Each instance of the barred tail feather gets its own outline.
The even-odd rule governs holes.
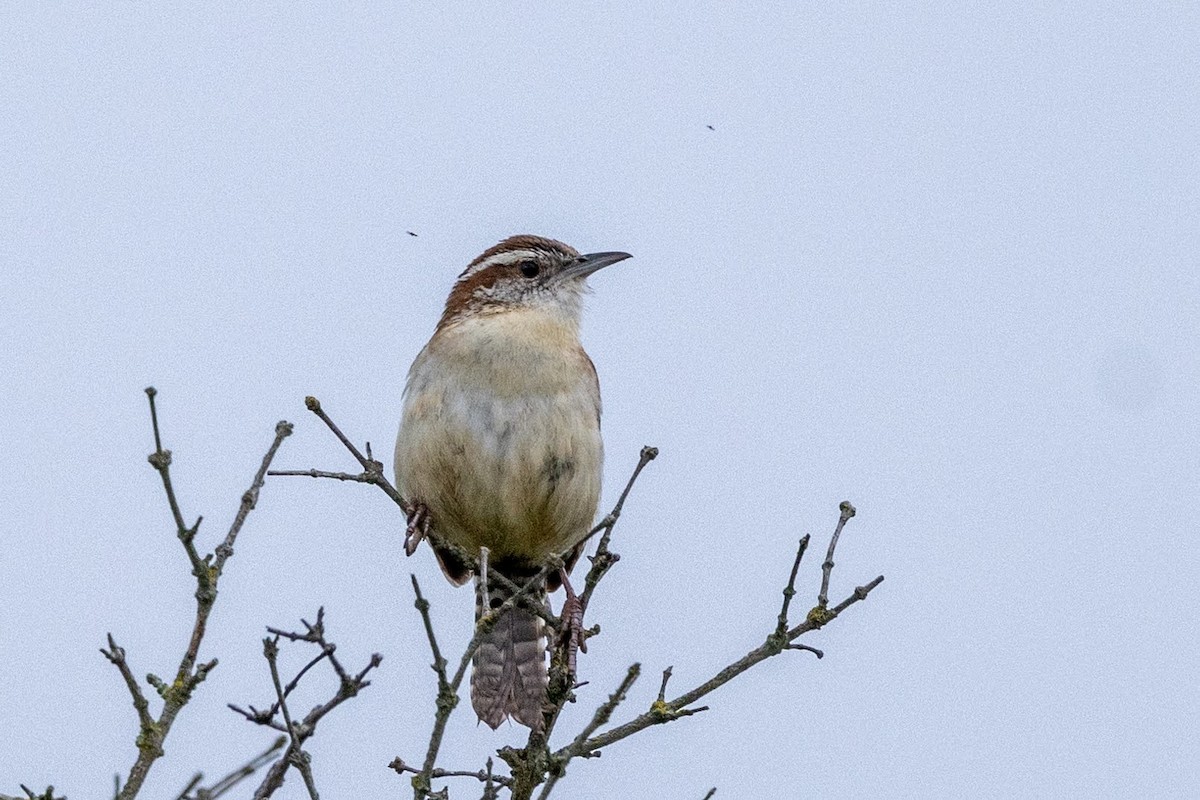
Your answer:
[[[545,657],[544,624],[540,616],[520,606],[514,606],[503,611],[474,654],[471,687],[472,705],[480,719],[495,730],[508,716],[531,729],[539,729],[542,725],[542,707],[546,696],[547,676]],[[490,587],[489,607],[498,608],[512,593],[498,587]],[[483,616],[481,592],[477,592],[476,622]]]

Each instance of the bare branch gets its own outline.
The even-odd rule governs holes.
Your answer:
[[[863,586],[856,588],[853,594],[833,609],[819,607],[810,612],[803,623],[789,628],[784,616],[784,636],[778,636],[778,626],[765,642],[700,685],[668,702],[656,701],[649,710],[629,722],[577,744],[573,742],[553,754],[553,758],[562,759],[591,755],[600,749],[651,726],[668,722],[702,709],[688,708],[695,702],[762,661],[788,649],[805,649],[821,655],[813,648],[793,644],[795,639],[830,622],[852,605],[866,598],[871,591],[883,581],[882,575]],[[853,516],[853,507],[848,502],[841,505],[841,514],[834,536],[839,535],[846,521]],[[794,589],[795,574],[808,541],[802,538],[789,580],[788,587]],[[785,607],[791,600],[785,588]]]
[[[658,456],[659,452],[658,447],[644,446],[640,453],[640,459],[613,509],[595,526],[589,532],[583,541],[585,541],[599,531],[604,530],[610,532],[618,520],[623,509],[624,504],[640,474],[647,464]]]
[[[670,679],[673,673],[673,666],[668,666],[663,670],[661,683],[656,702],[665,702],[666,690]]]
[[[233,555],[233,547],[249,513],[255,506],[271,462],[285,438],[291,434],[293,425],[283,420],[276,425],[275,438],[265,454],[248,490],[242,496],[238,511],[224,539],[212,554],[201,557],[194,543],[201,519],[189,528],[185,523],[170,473],[171,451],[163,448],[156,406],[156,389],[148,386],[146,393],[149,400],[155,449],[147,459],[160,475],[178,537],[182,543],[196,581],[196,614],[187,648],[170,683],[148,674],[147,679],[163,699],[163,706],[157,720],[150,715],[148,705],[125,663],[125,652],[108,636],[110,648],[102,653],[117,667],[130,690],[139,719],[138,755],[126,781],[117,794],[117,800],[130,800],[137,796],[153,764],[163,753],[162,746],[179,712],[189,701],[194,690],[217,664],[216,659],[198,664],[199,649],[206,631],[208,618],[216,599],[218,583],[226,561]]]
[[[817,659],[821,659],[825,656],[822,650],[806,645],[798,643],[789,643],[782,649],[791,650],[804,651],[813,653]]]
[[[434,779],[457,777],[471,778],[486,784],[491,783],[501,786],[511,786],[511,779],[505,776],[498,776],[491,773],[492,761],[489,757],[486,770],[472,771],[457,770],[433,769],[428,777]],[[389,763],[388,767],[399,774],[411,773],[415,776],[424,774],[423,769],[406,764],[401,758],[397,757]]]
[[[302,741],[290,715],[277,666],[278,646],[278,639],[265,638],[263,641],[264,653],[268,663],[277,698],[277,705],[283,717],[291,742],[290,746],[284,758],[300,772],[311,800],[320,800],[311,771],[311,757],[302,747]]]
[[[272,470],[267,474],[272,477],[279,476],[294,476],[335,479],[341,481],[347,481],[374,484],[375,480],[367,473],[354,474],[343,472],[337,472],[313,469],[306,470]]]
[[[796,594],[795,583],[799,567],[810,540],[810,536],[806,534],[799,542],[796,554],[791,571],[788,582],[783,591],[783,600],[777,623],[777,627],[775,633],[776,637],[784,637],[788,628],[788,614],[791,601]]]
[[[628,692],[640,674],[640,664],[636,663],[629,667],[625,676],[616,690],[597,709],[592,719],[574,739],[572,745],[581,745],[597,730],[608,722],[616,708],[625,698]],[[563,761],[554,765],[547,780],[538,796],[540,800],[547,800],[560,777],[565,774],[565,769],[572,756],[567,756]],[[670,675],[670,667],[664,670],[663,690]]]
[[[132,697],[133,704],[138,715],[141,732],[145,733],[153,729],[154,721],[149,712],[149,703],[136,681],[126,661],[125,650],[117,645],[111,633],[107,635],[109,649],[100,648],[100,652],[112,663],[117,667]],[[119,783],[119,776],[114,776]]]
[[[590,739],[577,747],[569,746],[561,752],[562,756],[587,755],[651,726],[668,722],[702,709],[686,709],[690,704],[703,697],[765,659],[778,654],[783,649],[801,649],[787,647],[779,649],[765,643],[722,670],[712,678],[668,703],[661,709],[654,708],[631,721]],[[830,621],[851,605],[863,599],[884,579],[880,576],[864,586],[858,587],[850,597],[831,612],[829,617],[820,625],[807,621],[788,631],[789,640],[816,629]]]
[[[197,773],[181,793],[177,796],[176,800],[216,800],[233,788],[243,780],[251,776],[259,769],[275,760],[277,754],[288,742],[287,736],[280,736],[265,750],[218,780],[210,786],[197,788],[203,779],[203,773]]]
[[[199,557],[192,545],[192,540],[200,523],[198,518],[196,525],[191,528],[187,528],[170,478],[169,469],[172,459],[171,451],[163,448],[158,420],[155,399],[158,391],[153,387],[147,387],[144,393],[148,395],[155,446],[155,450],[148,458],[149,463],[159,472],[171,512],[176,525],[179,537],[184,544],[194,568],[200,563]]]
[[[376,485],[403,510],[406,515],[412,515],[413,507],[398,491],[384,475],[382,463],[373,458],[368,444],[366,456],[359,450],[324,411],[317,397],[309,396],[304,399],[306,408],[318,417],[340,441],[358,462],[363,469],[361,474],[355,475],[348,473],[312,469],[308,470],[289,470],[272,473],[283,476],[304,476],[316,478],[328,478],[344,481],[352,481]]]
[[[446,670],[447,662],[441,653],[432,625],[430,614],[430,604],[422,595],[417,577],[414,572],[410,576],[416,598],[414,605],[421,615],[434,660],[431,667],[437,672],[439,696],[449,688],[449,682]]]
[[[204,776],[202,772],[197,772],[188,783],[176,798],[176,800],[191,800],[191,793],[202,781]],[[119,794],[119,782],[115,791]]]
[[[829,545],[826,558],[822,566],[823,577],[818,597],[818,605],[824,609],[828,604],[828,591],[831,574],[834,566],[833,556],[840,536],[844,526],[849,519],[855,516],[856,510],[849,501],[843,501],[840,505],[840,514],[838,523]]]
[[[311,395],[305,398],[306,408],[317,416],[334,434],[364,469],[360,474],[311,469],[307,470],[283,470],[272,473],[282,476],[302,476],[334,479],[375,485],[382,491],[411,519],[417,509],[402,496],[384,474],[382,463],[373,458],[368,442],[365,455],[355,446],[323,409],[319,400]],[[478,565],[475,554],[439,536],[434,528],[422,530],[421,537],[430,539],[437,548],[452,552],[470,571],[477,571]],[[501,584],[507,583],[510,590],[518,588],[499,575]],[[531,609],[538,613],[546,613],[541,609]]]
[[[316,624],[301,619],[305,632],[291,632],[268,627],[275,638],[264,639],[264,655],[267,659],[275,692],[275,700],[268,709],[260,711],[249,705],[249,712],[230,703],[230,708],[252,722],[286,733],[290,742],[285,753],[271,766],[254,795],[256,799],[270,797],[283,783],[288,767],[293,766],[300,771],[311,797],[316,798],[316,789],[311,776],[310,760],[302,745],[314,735],[318,723],[327,714],[371,683],[365,677],[382,662],[382,656],[377,653],[372,655],[366,667],[356,674],[349,674],[335,654],[337,646],[326,639],[322,607],[318,612]],[[321,660],[326,660],[338,678],[338,690],[331,699],[315,707],[300,721],[293,720],[285,700],[306,673]],[[279,638],[310,643],[320,648],[320,654],[305,665],[285,687],[277,671],[278,643]],[[276,719],[276,714],[282,714],[282,721]]]

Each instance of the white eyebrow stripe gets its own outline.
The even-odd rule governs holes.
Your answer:
[[[499,253],[475,265],[462,274],[460,280],[492,266],[513,264],[526,260],[539,260],[542,254],[538,251],[525,249]]]

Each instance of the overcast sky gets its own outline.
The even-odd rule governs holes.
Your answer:
[[[297,423],[277,465],[350,470],[354,465],[302,403],[314,393],[354,439],[391,453],[406,368],[430,334],[455,275],[479,252],[512,233],[546,234],[586,250],[626,250],[636,257],[595,276],[583,333],[603,386],[607,508],[646,443],[662,449],[634,493],[613,544],[623,557],[588,612],[604,629],[579,664],[586,686],[560,728],[572,737],[635,660],[645,669],[618,721],[645,709],[667,664],[682,691],[759,644],[772,625],[797,538],[810,531],[822,549],[844,498],[860,509],[839,546],[833,599],[882,572],[888,578],[867,601],[809,640],[827,654],[784,653],[708,698],[713,710],[640,735],[570,768],[563,797],[765,797],[1180,797],[1200,795],[1197,499],[1200,494],[1200,135],[1200,10],[1188,3],[901,5],[794,3],[764,4],[454,6],[199,4],[191,11],[156,6],[10,3],[0,9],[0,645],[0,793],[51,783],[73,799],[103,796],[133,762],[136,719],[117,671],[96,652],[111,630],[137,673],[171,674],[187,642],[194,588],[154,471],[144,386],[154,384],[185,516],[205,515],[200,541],[211,549],[228,525],[279,418]],[[323,797],[406,797],[410,789],[385,764],[424,754],[435,686],[407,575],[422,578],[444,646],[454,652],[469,638],[472,596],[445,583],[427,550],[405,559],[398,510],[370,486],[274,478],[239,538],[201,656],[222,662],[181,715],[143,796],[172,798],[196,769],[220,775],[266,745],[274,735],[233,715],[225,703],[268,705],[272,690],[260,647],[265,625],[294,626],[325,605],[329,632],[349,667],[385,654],[372,686],[323,722],[309,749]],[[449,729],[444,766],[472,770],[524,729],[479,727],[464,708]],[[803,568],[801,614],[817,595],[820,552]],[[322,673],[297,702],[303,710],[333,691]],[[294,776],[277,797],[306,796]]]

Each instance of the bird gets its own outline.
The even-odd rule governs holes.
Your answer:
[[[409,369],[395,451],[396,487],[411,503],[406,550],[414,550],[423,529],[431,528],[435,555],[445,575],[455,586],[467,583],[476,567],[463,554],[477,558],[485,575],[498,573],[517,586],[539,575],[555,556],[563,559],[563,569],[548,571],[535,603],[545,603],[545,592],[564,584],[595,518],[601,489],[603,446],[600,429],[601,400],[597,373],[579,338],[581,311],[589,275],[632,256],[624,251],[582,253],[559,241],[535,235],[515,235],[500,242],[473,259],[454,283],[434,332]],[[542,617],[522,604],[508,604],[472,656],[471,701],[478,718],[493,729],[509,718],[534,730],[541,730],[547,683],[545,632]],[[485,578],[476,594],[475,621],[513,596],[511,588]]]

